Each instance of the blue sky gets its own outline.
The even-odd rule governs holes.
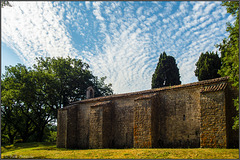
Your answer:
[[[226,12],[226,8],[222,6],[220,1],[155,1],[148,1],[136,2],[130,1],[106,2],[82,1],[78,2],[74,1],[62,1],[52,2],[48,1],[38,2],[30,1],[32,2],[10,2],[13,7],[3,7],[1,16],[2,24],[1,28],[2,34],[1,40],[2,48],[2,73],[4,73],[4,66],[13,65],[21,63],[31,67],[35,62],[35,58],[48,56],[53,57],[59,56],[66,57],[79,58],[88,63],[93,74],[100,77],[107,76],[106,83],[112,83],[113,87],[114,93],[124,93],[145,90],[151,88],[151,79],[159,58],[160,53],[164,51],[168,54],[175,57],[180,73],[182,84],[198,81],[194,74],[195,66],[201,52],[212,51],[217,51],[214,45],[219,43],[228,36],[226,29],[226,22],[233,22],[235,18]]]

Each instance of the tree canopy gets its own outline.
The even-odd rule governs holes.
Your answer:
[[[3,140],[9,143],[13,143],[16,138],[20,138],[25,142],[30,140],[39,141],[43,141],[47,134],[49,134],[49,130],[48,125],[56,121],[57,115],[57,109],[67,106],[70,103],[78,100],[82,100],[86,98],[86,91],[89,86],[92,86],[96,92],[95,96],[104,96],[113,94],[113,90],[111,88],[111,84],[104,84],[106,77],[103,77],[99,79],[90,72],[88,64],[87,64],[78,59],[66,58],[51,58],[37,58],[37,63],[32,68],[19,64],[15,66],[6,67],[6,72],[1,80],[1,108],[2,116],[1,114],[2,121],[1,128]]]
[[[177,85],[181,84],[179,70],[176,63],[175,58],[171,56],[167,56],[167,55],[164,51],[161,55],[160,53],[159,61],[156,68],[154,73],[152,76],[152,88],[157,88],[165,86],[176,85]]]
[[[218,55],[216,51],[216,53],[212,52],[207,52],[205,53],[201,53],[201,54],[196,64],[195,77],[196,75],[199,81],[211,79],[220,77],[219,73],[218,75],[218,70],[220,69],[221,65],[221,60]]]
[[[7,6],[12,7],[12,5],[8,2],[10,1],[1,0],[1,8],[4,8],[2,7]]]
[[[222,2],[222,6],[226,6],[227,12],[231,14],[235,17],[235,22],[232,24],[228,22],[226,31],[230,33],[229,34],[228,38],[223,39],[222,43],[221,43],[215,46],[220,50],[221,54],[221,59],[222,65],[218,73],[222,76],[228,76],[231,83],[232,81],[233,85],[233,86],[238,88],[239,90],[239,1],[224,1],[226,2]],[[239,126],[239,119],[238,115],[234,118],[235,122],[233,128],[238,130]],[[236,107],[236,110],[239,111],[239,98],[236,98],[234,103]]]

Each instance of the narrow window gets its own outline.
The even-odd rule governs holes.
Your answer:
[[[184,122],[186,118],[184,114],[183,116],[183,120]]]
[[[90,98],[93,98],[93,92],[94,91],[90,90]]]
[[[198,136],[199,134],[199,132],[197,131],[195,131],[195,135]]]

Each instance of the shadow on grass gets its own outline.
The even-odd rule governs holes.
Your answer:
[[[62,148],[50,147],[43,147],[39,148],[32,149],[34,150],[67,150],[65,148],[61,149]]]
[[[46,159],[46,157],[44,156],[35,156],[37,157],[30,156],[26,156],[12,155],[5,155],[7,156],[2,156],[2,159]]]
[[[12,145],[6,145],[1,147],[3,152],[2,153],[15,150],[24,149],[37,147],[46,146],[50,148],[53,148],[49,146],[53,146],[57,144],[53,143],[47,142],[32,142],[30,143],[16,143]]]

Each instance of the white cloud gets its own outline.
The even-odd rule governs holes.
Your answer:
[[[189,83],[197,80],[194,74],[195,64],[201,52],[212,50],[216,50],[213,44],[219,43],[226,36],[225,25],[226,21],[234,21],[233,17],[226,13],[225,8],[221,7],[219,2],[140,2],[78,2],[86,6],[79,5],[75,5],[71,2],[65,4],[65,2],[14,2],[14,7],[7,7],[3,9],[2,22],[2,41],[12,48],[26,64],[34,64],[33,58],[40,56],[66,56],[77,57],[82,59],[90,65],[91,69],[96,76],[107,76],[106,82],[113,84],[114,93],[122,93],[150,89],[151,85],[151,78],[157,64],[160,53],[166,51],[167,54],[175,57],[180,71],[181,79],[182,83]]]
[[[88,10],[90,9],[90,2],[89,1],[85,1],[85,5]]]
[[[195,4],[193,8],[194,11],[197,11],[201,9],[202,7],[206,2],[195,2]]]
[[[187,2],[181,2],[179,8],[182,13],[186,13],[188,6],[189,6]]]
[[[227,22],[229,22],[233,24],[234,20],[234,17],[231,15],[229,15],[227,19]]]
[[[66,56],[66,52],[71,56],[75,55],[77,51],[73,47],[71,43],[71,37],[67,31],[65,26],[61,25],[60,22],[62,19],[54,13],[52,4],[47,2],[12,2],[13,7],[7,7],[2,10],[3,15],[2,26],[2,30],[4,30],[2,37],[3,42],[15,49],[19,52],[17,52],[18,56],[22,57],[23,62],[29,65],[32,65],[36,56]]]
[[[210,11],[215,7],[216,3],[213,3],[209,5],[208,4],[204,11],[204,14],[209,14]]]
[[[163,19],[164,24],[165,23],[169,23],[169,19]]]
[[[153,25],[151,24],[153,23],[157,20],[157,16],[155,15],[151,17],[146,19],[146,20],[145,24],[149,25]]]
[[[96,17],[96,19],[100,20],[104,20],[104,19],[101,14],[101,10],[100,5],[101,7],[101,2],[93,2],[93,6],[95,9],[94,8],[93,13]]]
[[[143,7],[139,7],[136,12],[138,14],[136,15],[141,15],[142,13]]]
[[[172,9],[174,2],[173,1],[165,4],[167,5],[164,7],[165,13],[165,14],[169,14],[172,10]]]

